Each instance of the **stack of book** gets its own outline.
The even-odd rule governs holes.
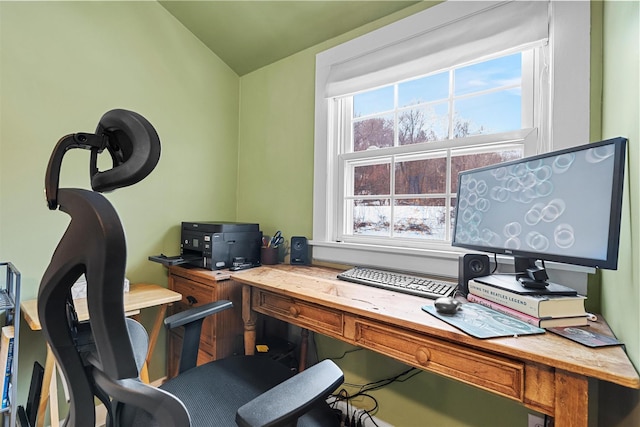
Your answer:
[[[468,301],[483,305],[501,313],[517,318],[527,323],[543,328],[578,326],[588,325],[587,314],[584,304],[586,297],[579,295],[572,289],[555,285],[551,289],[539,290],[526,290],[516,281],[513,275],[506,276],[495,275],[468,281],[469,294],[467,296]]]

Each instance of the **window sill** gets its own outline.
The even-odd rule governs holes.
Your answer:
[[[341,242],[329,242],[313,240],[309,243],[313,246],[313,258],[320,261],[350,265],[357,265],[440,276],[457,280],[458,272],[458,258],[462,251],[458,251],[454,248],[447,250],[432,250],[409,248],[399,248],[395,247]]]
[[[313,259],[324,262],[353,266],[363,266],[422,274],[446,278],[454,281],[458,280],[459,255],[467,252],[453,247],[440,250],[433,250],[410,248],[403,248],[355,243],[337,242],[330,242],[313,240],[309,242],[313,249]],[[595,272],[594,268],[550,262],[546,262],[546,268],[551,281],[574,288],[582,295],[587,295],[587,276]],[[513,259],[508,256],[499,255],[498,260],[500,272],[513,272]]]

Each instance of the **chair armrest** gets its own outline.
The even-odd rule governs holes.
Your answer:
[[[344,376],[339,367],[332,361],[327,359],[311,367],[276,386],[239,408],[236,414],[236,423],[241,427],[266,426],[282,426],[295,425],[295,420],[309,410],[318,402],[323,400],[343,382]]]
[[[172,328],[184,326],[183,340],[178,373],[184,372],[196,366],[202,326],[205,317],[212,315],[233,307],[233,302],[225,300],[219,300],[199,306],[191,308],[167,317],[163,320],[166,327]]]
[[[164,319],[164,324],[171,329],[188,324],[194,321],[202,319],[208,316],[225,310],[233,307],[233,303],[231,301],[223,300],[219,300],[200,306],[191,308],[176,314],[169,316]]]

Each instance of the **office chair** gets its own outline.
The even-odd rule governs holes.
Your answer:
[[[108,411],[107,426],[228,426],[234,423],[243,426],[334,425],[337,421],[324,399],[343,381],[342,372],[332,361],[324,361],[297,375],[276,361],[260,356],[238,356],[195,367],[195,356],[184,356],[180,375],[157,388],[142,383],[138,377],[141,358],[146,352],[145,330],[140,325],[125,318],[123,302],[123,288],[126,260],[125,234],[115,209],[101,193],[132,185],[145,178],[155,167],[160,157],[160,142],[156,131],[144,117],[132,111],[112,110],[103,115],[94,134],[79,133],[63,136],[52,152],[45,178],[45,191],[49,210],[60,209],[72,218],[43,276],[38,293],[38,312],[44,335],[54,354],[68,384],[70,404],[65,426],[95,426],[95,398],[101,399]],[[65,153],[74,147],[90,150],[90,180],[93,191],[74,188],[58,188],[61,164]],[[185,339],[199,334],[203,317],[229,308],[232,302],[219,301],[178,314],[166,319],[169,326],[185,326]],[[86,275],[89,322],[78,322],[70,289],[81,274]],[[114,166],[106,171],[98,171],[98,157],[106,148]]]

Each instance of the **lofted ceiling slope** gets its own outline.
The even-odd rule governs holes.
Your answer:
[[[305,1],[222,1],[160,0],[160,4],[240,76],[356,28],[419,2],[398,0],[318,1],[309,0]]]

